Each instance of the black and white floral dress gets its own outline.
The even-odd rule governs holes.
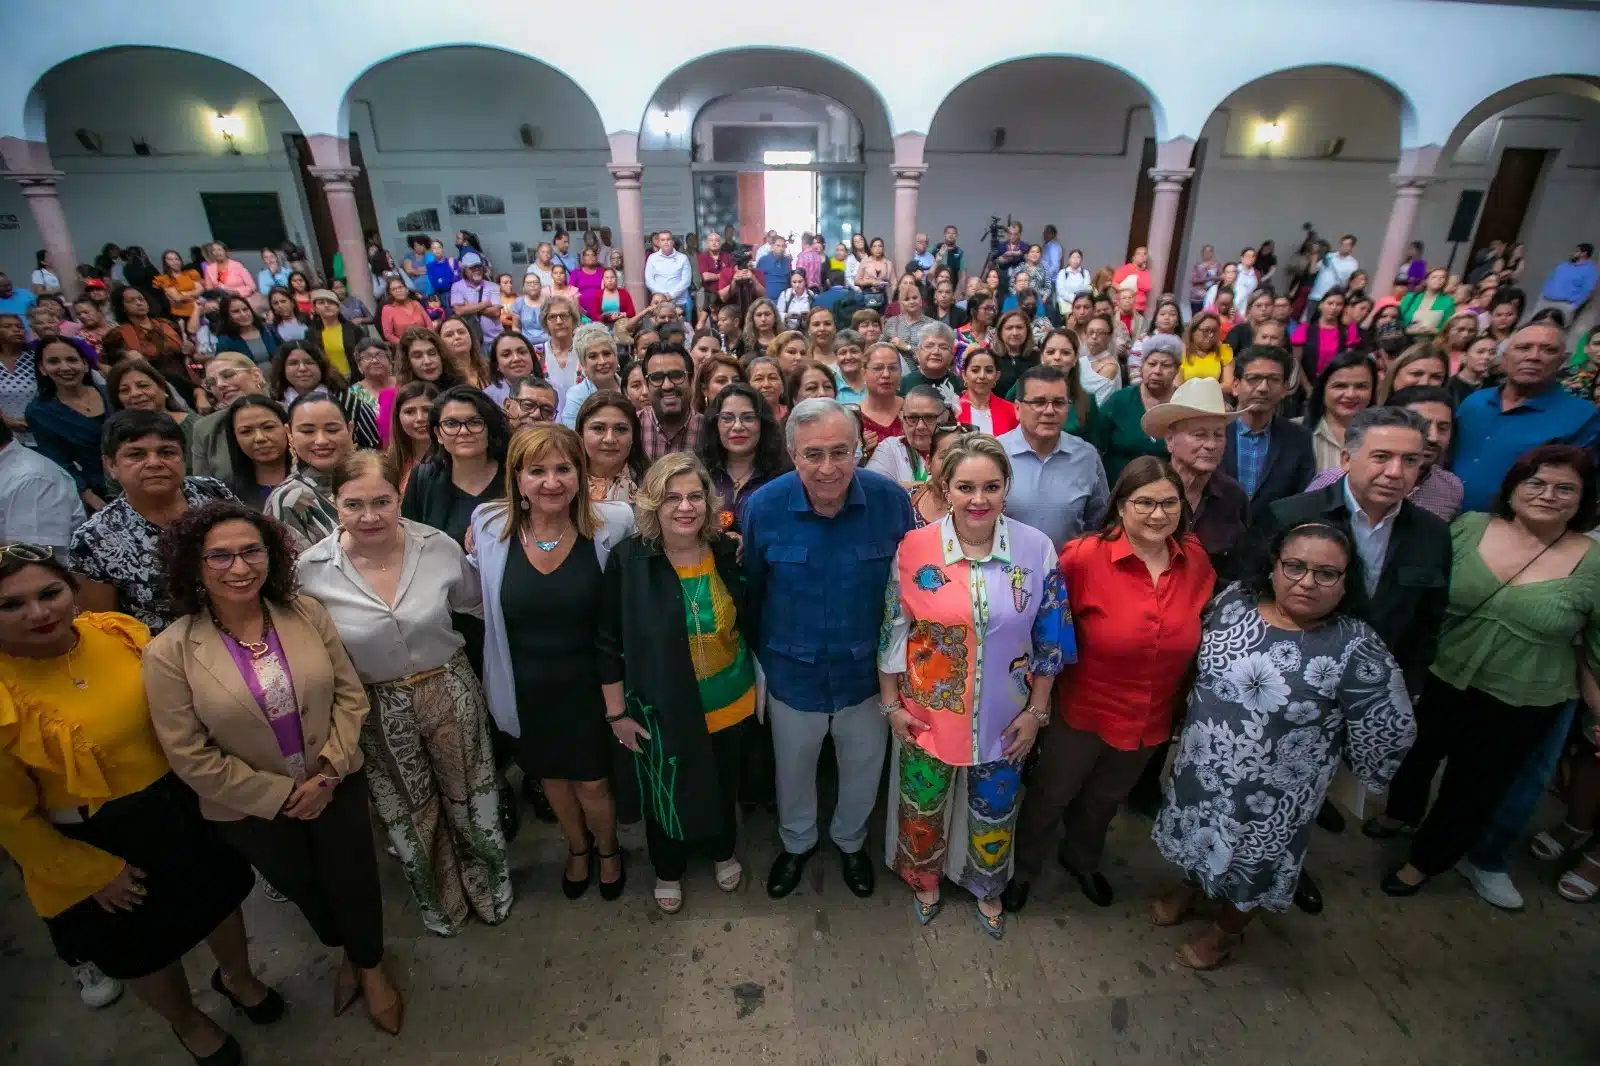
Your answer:
[[[1341,755],[1352,771],[1372,790],[1386,786],[1415,738],[1415,724],[1404,677],[1385,645],[1368,624],[1338,613],[1311,631],[1282,630],[1269,625],[1255,608],[1255,598],[1234,583],[1217,596],[1207,608],[1196,679],[1165,800],[1152,835],[1163,856],[1193,876],[1211,898],[1226,899],[1243,910],[1261,907],[1281,912],[1290,906],[1314,820]]]

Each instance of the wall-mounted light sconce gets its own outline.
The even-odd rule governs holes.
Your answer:
[[[1256,124],[1255,133],[1255,141],[1261,145],[1274,145],[1281,142],[1285,133],[1284,124],[1280,121],[1261,121]]]
[[[223,140],[227,153],[233,155],[241,155],[235,139],[244,135],[244,121],[242,117],[236,114],[227,114],[219,111],[211,120],[213,130]]]

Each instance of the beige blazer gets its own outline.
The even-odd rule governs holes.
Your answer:
[[[278,815],[295,785],[268,719],[252,695],[208,613],[199,613],[177,620],[149,644],[144,653],[144,677],[154,728],[175,773],[199,795],[203,816],[214,821],[233,821],[250,815],[270,820]],[[311,597],[299,596],[289,607],[267,604],[288,664],[299,708],[308,771],[341,779],[363,765],[357,738],[370,703],[326,609]]]

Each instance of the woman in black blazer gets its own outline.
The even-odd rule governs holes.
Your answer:
[[[744,581],[733,540],[721,534],[718,504],[708,471],[692,454],[673,453],[655,462],[634,500],[639,532],[612,550],[604,573],[601,622],[598,638],[607,719],[619,743],[633,753],[651,858],[657,877],[654,898],[664,913],[676,913],[683,905],[681,882],[691,849],[703,851],[713,860],[718,887],[729,893],[739,888],[743,871],[735,853],[737,823],[736,804],[743,746],[758,703],[755,655],[743,635],[746,617]]]

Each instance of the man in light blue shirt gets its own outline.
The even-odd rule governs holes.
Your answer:
[[[556,229],[552,241],[553,259],[565,265],[569,273],[578,269],[580,265],[580,256],[571,250],[570,235],[563,229]]]
[[[1005,515],[1041,530],[1050,538],[1057,552],[1073,537],[1100,528],[1109,504],[1109,489],[1102,461],[1093,446],[1063,431],[1069,404],[1066,377],[1057,367],[1041,366],[1028,369],[1017,383],[1018,427],[998,438],[1010,458],[1013,469],[1012,484],[1006,498]]]
[[[0,314],[14,314],[26,324],[28,313],[37,301],[36,295],[28,290],[17,290],[8,276],[0,271]]]
[[[1555,307],[1563,312],[1566,326],[1571,327],[1576,313],[1590,298],[1600,277],[1600,272],[1593,260],[1593,244],[1581,243],[1576,248],[1569,261],[1559,264],[1552,273],[1541,290],[1539,305],[1535,310],[1547,307]]]
[[[1309,298],[1315,304],[1332,288],[1345,286],[1360,266],[1353,253],[1357,238],[1348,234],[1340,238],[1338,254],[1324,253]],[[1307,314],[1308,322],[1313,316],[1309,308]]]
[[[930,242],[927,233],[916,233],[914,240],[914,253],[911,261],[925,273],[932,270],[935,263],[934,253],[930,249]]]
[[[1054,279],[1061,269],[1064,258],[1063,249],[1057,238],[1059,233],[1054,225],[1050,224],[1045,226],[1042,232],[1042,256],[1041,265],[1045,268],[1047,277]]]

